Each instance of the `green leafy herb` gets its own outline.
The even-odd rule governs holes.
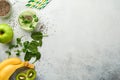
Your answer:
[[[38,47],[41,47],[42,46],[42,42],[43,34],[40,32],[32,32],[31,37],[33,40],[31,41],[26,41],[22,42],[21,38],[16,38],[16,44],[12,44],[9,46],[9,50],[6,51],[6,52],[8,55],[9,57],[11,55],[11,51],[13,48],[17,48],[17,49],[17,50],[13,52],[16,52],[16,57],[17,55],[19,57],[21,54],[21,52],[25,53],[24,59],[25,61],[29,61],[33,58],[37,58],[36,59],[33,63],[34,63],[41,58],[41,54],[38,49]],[[22,50],[18,49],[19,48],[22,48]]]
[[[36,61],[41,58],[38,58],[40,54],[41,55],[40,52],[38,51],[39,42],[36,41],[34,40],[28,43],[28,42],[26,42],[24,43],[24,52],[26,52],[26,55],[25,56],[29,56],[24,58],[24,60],[30,60],[32,57],[37,57],[36,59]],[[28,54],[29,53],[29,54]],[[38,54],[39,53],[39,54]],[[38,57],[37,56],[38,56]]]
[[[33,18],[36,18],[38,16],[34,15],[33,14]]]
[[[16,55],[16,56],[20,56],[21,51],[19,50],[15,51],[17,52]]]
[[[19,46],[17,45],[10,44],[9,47],[9,49],[17,48]]]
[[[31,23],[30,28],[34,28],[34,27]]]
[[[43,38],[43,34],[40,32],[34,32],[31,34],[31,38],[34,40],[38,40],[38,41],[42,39]]]
[[[27,51],[24,58],[25,61],[30,61],[32,57],[31,52],[29,52]]]
[[[40,21],[39,20],[37,16],[34,20],[36,22]]]
[[[39,52],[37,52],[35,56],[36,58],[36,60],[32,63],[34,63],[41,58],[41,53]]]
[[[28,50],[32,52],[37,52],[38,51],[37,48],[37,44],[33,42],[29,42],[31,43],[28,45]]]
[[[30,20],[26,20],[25,18],[25,20],[23,19],[22,23],[27,24],[31,23],[31,21]]]
[[[29,41],[25,41],[23,44],[25,49],[26,47],[27,49],[29,42]]]
[[[36,60],[39,60],[41,57],[41,53],[39,51],[36,55]]]
[[[16,40],[18,45],[22,46],[21,38],[17,38]]]
[[[24,16],[21,16],[18,18],[23,19],[24,19]]]
[[[41,45],[42,47],[42,39],[38,41],[40,42],[38,43],[40,47]]]
[[[20,19],[24,20],[22,22],[22,23],[27,24],[31,23],[33,18],[30,16],[20,16]]]
[[[12,53],[8,50],[4,52],[8,54],[8,58],[11,54]]]

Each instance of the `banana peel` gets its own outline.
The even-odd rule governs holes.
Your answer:
[[[34,68],[34,65],[29,63],[28,61],[23,62],[22,60],[16,57],[17,58],[9,58],[0,63],[0,80],[9,80],[10,76],[19,68],[23,67]]]

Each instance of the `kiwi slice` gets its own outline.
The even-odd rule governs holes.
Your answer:
[[[36,71],[33,69],[29,69],[28,71],[27,69],[26,75],[27,73],[27,78],[30,80],[34,80],[36,77]]]
[[[26,80],[26,74],[22,72],[20,73],[16,76],[16,80]]]

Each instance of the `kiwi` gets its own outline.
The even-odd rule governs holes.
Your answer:
[[[36,77],[36,71],[33,69],[29,69],[29,71],[28,69],[26,73],[27,75],[27,79],[32,80],[34,80]]]
[[[24,72],[24,73],[29,69],[31,68],[26,67],[22,67],[20,68],[19,68],[13,73],[9,79],[10,80],[16,80],[16,77],[19,73]]]
[[[26,74],[22,72],[20,73],[16,76],[16,80],[26,80]]]

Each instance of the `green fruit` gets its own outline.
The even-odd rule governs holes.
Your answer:
[[[34,80],[36,77],[36,71],[34,69],[31,69],[27,70],[27,79],[30,80]]]
[[[16,80],[26,80],[26,74],[21,72],[22,73],[20,73],[16,76]]]
[[[36,26],[37,26],[39,18],[38,20],[38,16],[37,18],[36,13],[33,11],[25,11],[21,13],[18,19],[18,21],[20,25],[21,28],[28,31],[33,31]]]
[[[9,43],[13,38],[13,31],[11,27],[7,24],[0,24],[0,43]]]

